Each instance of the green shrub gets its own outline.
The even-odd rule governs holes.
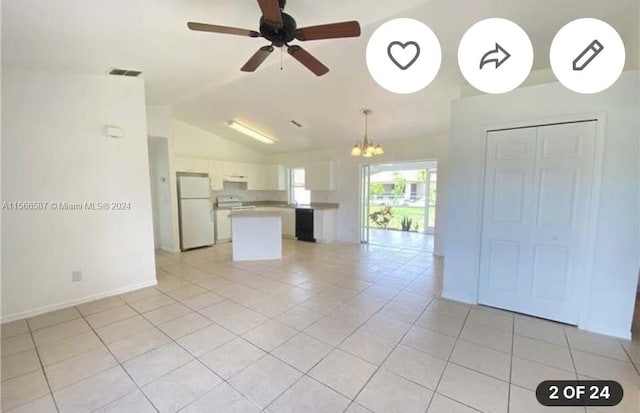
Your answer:
[[[402,218],[401,225],[402,231],[411,231],[411,229],[413,225],[413,220],[410,218],[406,216]]]
[[[387,228],[393,216],[393,211],[392,213],[391,207],[384,205],[378,210],[370,214],[370,218],[373,224],[379,227],[383,228]]]

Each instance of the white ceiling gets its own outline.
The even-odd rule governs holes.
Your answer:
[[[383,143],[396,139],[447,134],[450,101],[459,95],[463,79],[457,66],[457,46],[464,32],[477,21],[491,16],[512,19],[527,31],[534,45],[536,70],[549,67],[548,52],[553,36],[567,22],[580,17],[597,17],[609,22],[619,31],[627,46],[627,68],[638,68],[639,36],[638,32],[639,0],[604,1],[600,0],[348,0],[289,0],[286,11],[302,26],[357,19],[363,27],[362,38],[308,42],[303,45],[332,70],[328,75],[318,79],[285,53],[284,70],[280,71],[280,56],[276,51],[255,74],[241,73],[238,68],[263,44],[264,40],[187,31],[186,21],[194,21],[240,27],[257,30],[259,9],[255,0],[2,0],[2,64],[20,68],[103,74],[112,66],[143,70],[149,104],[172,105],[178,118],[205,129],[263,151],[281,152],[351,145],[363,132],[362,106],[371,108],[370,135]],[[414,17],[428,24],[440,39],[444,55],[442,68],[436,80],[423,91],[412,95],[394,95],[381,88],[370,78],[364,58],[367,40],[378,25],[392,17]],[[277,145],[267,146],[254,143],[226,127],[224,122],[233,118],[241,119],[279,138]],[[305,126],[300,130],[289,123],[293,118]]]

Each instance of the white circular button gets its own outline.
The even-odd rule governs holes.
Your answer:
[[[367,46],[366,59],[369,71],[374,80],[382,87],[389,91],[399,94],[407,94],[414,93],[423,89],[431,83],[436,76],[440,68],[442,56],[440,44],[436,36],[430,28],[421,22],[413,19],[405,18],[398,18],[387,22],[380,26],[372,35]]]
[[[560,82],[569,89],[575,92],[583,94],[592,94],[600,92],[608,88],[615,83],[620,76],[624,68],[626,56],[624,43],[615,29],[608,24],[600,20],[591,18],[582,18],[571,22],[564,26],[557,34],[552,43],[550,54],[550,60],[553,71]]]
[[[458,60],[461,71],[467,81],[478,90],[492,94],[499,94],[508,92],[518,87],[526,80],[532,69],[534,54],[531,42],[525,31],[518,25],[508,20],[499,18],[490,18],[477,23],[467,30],[460,43],[458,53]]]

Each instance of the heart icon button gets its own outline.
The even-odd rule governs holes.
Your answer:
[[[405,43],[394,41],[388,45],[387,52],[390,59],[396,66],[402,70],[407,70],[417,61],[420,55],[420,47],[418,43],[414,41],[409,41]]]
[[[442,59],[442,50],[438,39],[433,31],[423,23],[417,20],[408,18],[398,18],[387,21],[377,28],[371,36],[367,45],[366,58],[367,67],[373,79],[383,88],[392,93],[403,94],[415,93],[427,87],[434,79],[439,71]]]

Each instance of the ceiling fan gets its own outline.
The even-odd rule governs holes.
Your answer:
[[[254,72],[270,55],[274,51],[274,47],[287,47],[287,52],[317,76],[322,76],[330,70],[312,55],[300,46],[289,44],[294,40],[305,41],[354,37],[359,37],[361,33],[360,24],[356,21],[352,21],[298,28],[295,19],[283,11],[287,0],[257,0],[263,15],[260,19],[259,32],[250,30],[231,27],[191,22],[187,23],[190,30],[252,37],[257,38],[261,37],[271,42],[270,45],[261,47],[246,63],[240,70],[247,72]]]

